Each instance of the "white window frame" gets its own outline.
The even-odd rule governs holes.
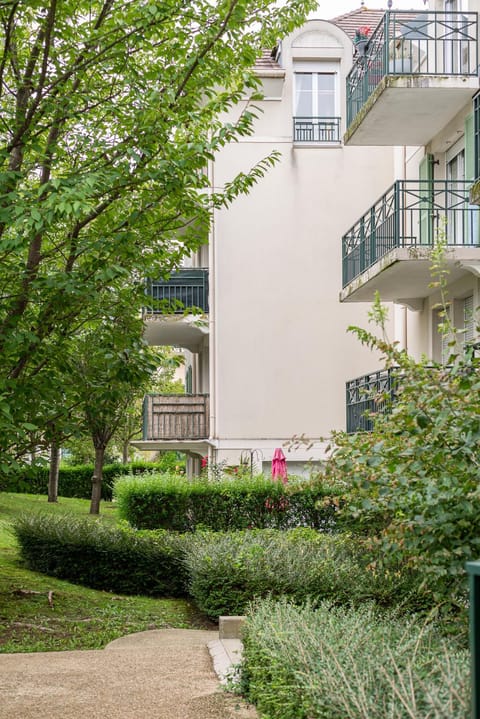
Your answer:
[[[293,110],[293,116],[296,116],[297,95],[296,74],[310,74],[314,75],[323,74],[334,75],[334,113],[331,117],[340,117],[340,104],[339,81],[340,62],[317,61],[312,62],[294,62],[293,68],[294,76],[294,84],[292,96]],[[312,113],[312,117],[317,116],[325,117],[318,112]]]

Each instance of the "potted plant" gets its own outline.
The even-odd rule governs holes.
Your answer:
[[[368,43],[371,32],[371,28],[368,26],[361,26],[356,29],[354,40],[356,51],[359,56],[364,56],[366,52],[366,48]]]

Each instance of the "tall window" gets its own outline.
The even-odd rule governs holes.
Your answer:
[[[295,62],[294,83],[294,106],[293,111],[294,143],[340,143],[340,119],[338,115],[339,100],[338,73],[339,67],[338,63],[321,61],[317,62]]]
[[[336,77],[334,73],[306,72],[297,72],[295,75],[295,117],[319,117],[330,118],[335,116],[335,81]]]

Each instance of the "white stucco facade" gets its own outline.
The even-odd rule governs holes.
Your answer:
[[[443,219],[436,208],[425,221],[426,199],[422,194],[409,220],[409,233],[377,261],[350,279],[342,279],[342,237],[361,221],[368,227],[380,199],[396,181],[405,198],[417,192],[419,177],[435,184],[472,181],[472,97],[478,89],[478,77],[449,77],[447,82],[430,75],[424,83],[410,74],[403,84],[384,82],[385,94],[379,92],[347,127],[346,78],[352,66],[354,47],[351,37],[332,21],[312,20],[281,42],[275,57],[257,68],[264,90],[254,134],[227,147],[209,168],[212,187],[220,188],[239,171],[246,172],[271,152],[279,152],[279,161],[251,191],[227,209],[215,212],[209,243],[191,263],[208,270],[209,309],[203,320],[207,325],[186,350],[187,365],[191,370],[191,392],[209,394],[209,434],[192,450],[191,443],[156,441],[157,448],[174,447],[208,455],[210,463],[250,461],[267,471],[275,448],[284,447],[291,474],[308,471],[308,463],[324,460],[330,430],[345,429],[347,381],[381,368],[381,361],[346,330],[351,324],[367,328],[369,311],[377,289],[389,308],[388,336],[415,356],[442,360],[442,342],[437,329],[439,292],[430,286],[430,248],[412,236],[435,218],[432,232],[447,220],[458,235],[447,252],[451,273],[448,283],[450,314],[457,327],[465,326],[468,308],[480,305],[480,226],[467,204],[458,215],[473,241],[462,242],[448,199]],[[294,130],[294,119],[312,101],[311,119],[321,115],[321,103],[329,103],[329,115],[340,125],[334,142],[330,125],[317,124],[310,141]],[[415,51],[415,40],[407,33],[426,16],[412,17],[400,45]],[[369,124],[369,112],[380,112],[379,143],[374,145],[375,125]],[[480,0],[459,3],[454,12],[479,11]],[[437,104],[446,104],[444,125],[438,127]],[[415,145],[403,146],[396,137],[418,138]],[[454,4],[437,1],[432,10],[452,9]],[[228,119],[233,121],[248,104],[247,99]],[[299,435],[309,439],[309,444],[290,442]],[[369,253],[380,232],[364,245]],[[429,99],[433,122],[428,136]],[[154,343],[162,336],[147,328]],[[475,339],[477,330],[469,319],[469,331]],[[427,52],[421,52],[419,62],[425,63]]]

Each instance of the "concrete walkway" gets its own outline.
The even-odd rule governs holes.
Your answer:
[[[202,630],[165,629],[132,634],[114,641],[101,651],[76,651],[22,654],[0,654],[0,719],[256,719],[255,710],[221,689],[207,644],[214,658],[216,670],[223,676],[231,660],[238,659],[238,644],[219,640],[219,632]]]

